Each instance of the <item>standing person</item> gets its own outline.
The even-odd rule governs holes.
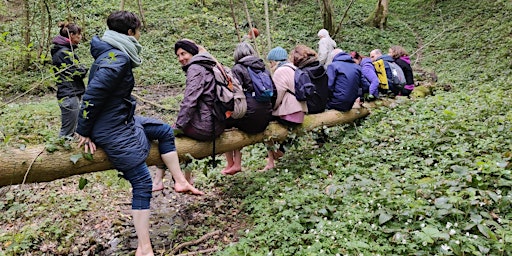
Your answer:
[[[294,95],[295,91],[295,70],[298,68],[286,60],[286,51],[280,47],[276,47],[270,51],[267,57],[271,64],[271,68],[275,70],[272,78],[274,82],[277,94],[276,100],[274,104],[272,114],[275,120],[284,125],[292,127],[302,124],[304,117],[308,110],[306,101],[298,101]],[[275,164],[275,160],[283,156],[285,149],[283,145],[277,150],[273,149],[274,143],[269,141],[267,163],[262,171],[266,171],[274,168]]]
[[[379,96],[378,92],[379,84],[379,80],[375,71],[375,68],[370,58],[365,56],[360,55],[358,52],[351,52],[351,56],[356,64],[359,64],[361,67],[361,71],[362,75],[361,79],[362,85],[362,95],[368,94],[367,99],[372,100],[377,99]]]
[[[138,239],[138,245],[135,255],[153,255],[149,232],[150,200],[152,196],[152,180],[145,161],[150,151],[150,140],[158,140],[161,157],[166,166],[170,169],[175,181],[174,188],[177,192],[190,192],[194,194],[204,194],[187,182],[180,168],[172,129],[169,125],[157,120],[134,115],[136,102],[131,94],[135,84],[133,70],[143,62],[139,56],[142,47],[139,43],[141,22],[135,14],[127,11],[117,11],[110,14],[107,19],[108,29],[101,38],[95,36],[91,42],[91,53],[95,60],[91,69],[88,86],[83,97],[77,130],[79,141],[78,147],[84,146],[86,153],[94,154],[97,146],[103,148],[112,164],[132,184],[132,212],[133,220]]]
[[[345,52],[340,52],[333,58],[333,62],[328,66],[327,75],[328,73],[329,99],[327,105],[327,109],[334,109],[340,111],[347,111],[351,109],[360,107],[359,102],[359,89],[361,86],[361,67],[355,63],[350,55]]]
[[[337,46],[336,42],[330,37],[329,32],[325,29],[321,29],[318,33],[319,41],[318,46],[319,44],[318,53],[318,60],[324,67],[326,70],[328,65],[327,61],[331,58],[329,56],[330,54]]]
[[[73,23],[61,22],[59,24],[60,30],[59,35],[53,38],[53,46],[51,50],[52,62],[56,76],[57,93],[57,97],[61,113],[61,128],[59,133],[59,137],[72,137],[76,129],[80,106],[81,98],[85,91],[85,86],[83,79],[86,75],[88,70],[85,66],[81,64],[75,51],[82,38],[81,29],[79,26]]]
[[[249,73],[248,68],[258,71],[267,72],[270,76],[270,72],[266,70],[265,65],[262,59],[258,57],[256,52],[252,46],[249,43],[243,42],[237,45],[234,52],[234,60],[235,64],[232,69],[233,76],[239,81],[246,95],[247,107],[246,115],[240,119],[227,119],[227,128],[231,128],[234,127],[244,132],[251,134],[256,134],[264,131],[268,125],[271,119],[272,104],[270,100],[262,102],[257,100],[253,96],[254,88],[253,82]],[[241,171],[242,154],[240,149],[225,153],[227,162],[227,166],[223,169],[221,173],[227,175],[232,175]]]
[[[403,96],[409,96],[414,88],[414,80],[413,71],[410,65],[411,61],[409,56],[406,50],[400,46],[396,45],[389,48],[388,54],[394,59],[396,64],[401,68],[404,74],[406,82],[400,93]]]

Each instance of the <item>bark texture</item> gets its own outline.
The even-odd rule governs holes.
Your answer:
[[[86,173],[109,170],[113,168],[104,151],[99,149],[95,153],[92,160],[88,160],[82,157],[75,163],[71,160],[74,156],[82,154],[82,149],[75,147],[70,150],[62,150],[51,153],[46,150],[44,146],[33,146],[25,149],[10,149],[0,152],[0,187],[5,186],[25,183],[44,182]],[[370,113],[368,107],[344,112],[330,110],[323,113],[306,116],[303,124],[291,131],[285,126],[272,122],[263,133],[251,135],[235,130],[225,131],[216,141],[216,153],[218,154],[230,151],[249,145],[259,143],[271,138],[275,141],[281,141],[285,140],[289,132],[300,134],[310,131],[317,127],[326,126],[332,126],[349,123],[366,116]],[[189,156],[198,159],[212,155],[213,142],[201,142],[185,137],[177,137],[176,144],[180,160],[187,160]],[[149,156],[146,161],[148,165],[163,164],[155,142],[153,142]]]

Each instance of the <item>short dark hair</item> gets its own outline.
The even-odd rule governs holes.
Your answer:
[[[141,22],[137,15],[131,12],[127,11],[115,11],[108,16],[107,21],[107,25],[109,29],[120,33],[128,35],[128,31],[131,29],[134,34],[135,30],[141,27]]]

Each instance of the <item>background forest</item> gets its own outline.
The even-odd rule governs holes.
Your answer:
[[[365,22],[375,9],[377,0],[333,0],[333,23],[337,25],[342,19],[340,31],[334,38],[343,50],[368,54],[370,50],[398,44],[409,50],[417,73],[437,74],[437,88],[451,87],[449,92],[439,89],[431,96],[373,110],[370,116],[354,124],[325,129],[331,140],[320,148],[312,148],[313,135],[302,136],[274,170],[265,173],[255,172],[264,166],[266,150],[262,144],[244,148],[244,171],[234,176],[224,176],[206,164],[207,159],[193,161],[187,168],[193,168],[197,186],[208,193],[200,198],[167,191],[157,195],[152,202],[152,241],[158,255],[204,251],[218,255],[512,255],[511,201],[512,113],[510,106],[512,102],[512,23],[510,17],[512,2],[508,0],[390,0],[386,28],[378,29]],[[113,171],[105,171],[45,183],[8,186],[0,189],[0,255],[126,255],[132,253],[135,240],[129,214],[129,185]],[[82,1],[34,1],[6,0],[0,3],[0,151],[25,147],[38,144],[58,145],[59,114],[54,85],[48,62],[48,40],[57,34],[57,22],[70,19],[84,27],[84,39],[77,51],[83,63],[90,66],[89,41],[93,35],[104,33],[107,14],[119,8],[119,2],[98,0]],[[238,40],[229,0],[206,0],[160,1],[148,0],[141,3],[145,21],[141,37],[143,65],[135,70],[137,84],[136,93],[144,99],[158,103],[162,108],[140,104],[139,113],[156,116],[172,123],[181,99],[185,78],[173,51],[174,42],[184,37],[196,40],[227,66],[232,66],[232,53]],[[262,34],[258,39],[258,49],[264,57],[270,47],[280,45],[288,50],[300,43],[317,49],[317,31],[323,27],[322,15],[323,1],[269,1],[270,39],[265,28],[264,0],[246,1],[251,18]],[[241,1],[234,0],[235,17],[243,35],[247,18]],[[137,1],[126,1],[124,8],[140,14]],[[197,242],[176,250],[172,249],[188,242]]]

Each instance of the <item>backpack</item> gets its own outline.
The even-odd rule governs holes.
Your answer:
[[[379,88],[382,89],[386,90],[389,89],[388,79],[387,76],[385,68],[384,60],[380,59],[372,63],[373,64],[379,81]]]
[[[306,101],[308,108],[308,113],[311,114],[320,113],[325,110],[328,96],[327,74],[323,66],[307,67],[300,69],[289,65],[285,65],[295,71],[294,78],[294,88],[295,92],[288,90],[286,91],[295,96],[298,101]],[[314,76],[312,73],[313,69],[317,68],[322,68],[323,70],[322,74],[318,76]]]
[[[253,91],[253,96],[257,102],[271,102],[274,92],[274,87],[273,82],[268,71],[266,70],[254,70],[250,67],[246,67],[250,76],[252,82],[254,93]]]
[[[391,70],[392,72],[392,78],[391,80],[392,84],[400,88],[403,88],[406,83],[405,76],[400,66],[394,62],[388,62]]]
[[[234,119],[238,119],[245,116],[247,109],[247,104],[242,87],[236,78],[233,77],[229,68],[225,67],[218,63],[213,69],[215,80],[215,110],[214,112],[219,120],[224,120],[230,117]]]

